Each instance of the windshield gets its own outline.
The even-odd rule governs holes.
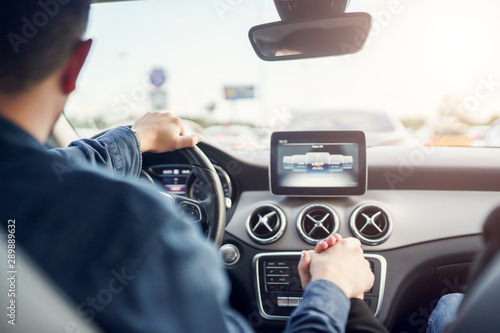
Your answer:
[[[391,132],[396,130],[396,126],[391,121],[387,115],[382,113],[350,111],[346,112],[326,112],[311,112],[298,115],[289,123],[287,127],[292,130],[326,130],[330,129],[347,130],[351,130],[362,129],[369,132]]]
[[[500,44],[495,35],[500,29],[500,21],[496,18],[500,8],[498,0],[457,1],[453,0],[417,1],[379,0],[352,0],[348,10],[369,12],[374,18],[373,28],[364,49],[355,55],[279,62],[264,62],[256,56],[248,39],[248,31],[254,25],[280,20],[272,0],[202,0],[180,1],[148,0],[93,5],[87,37],[94,40],[92,50],[78,83],[78,89],[70,98],[65,114],[81,136],[90,136],[112,126],[126,124],[149,111],[167,111],[186,120],[187,131],[201,133],[207,140],[240,150],[268,149],[270,133],[277,130],[317,130],[360,129],[366,132],[369,146],[417,144],[459,146],[500,146],[500,131],[491,126],[500,116]]]

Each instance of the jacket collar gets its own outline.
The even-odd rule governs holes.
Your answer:
[[[45,150],[44,146],[32,136],[27,132],[12,122],[0,116],[0,143],[8,143],[21,146],[28,148],[32,148],[40,150]]]

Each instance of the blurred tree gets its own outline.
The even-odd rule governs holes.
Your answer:
[[[469,123],[469,116],[468,112],[463,105],[462,101],[460,97],[454,94],[449,94],[442,97],[441,101],[438,107],[438,116],[442,118],[449,119],[457,120],[457,121],[465,123]]]
[[[208,112],[209,113],[213,113],[217,106],[216,102],[212,101],[208,103],[205,107],[205,108]]]
[[[406,128],[412,128],[417,129],[421,127],[425,124],[426,120],[425,118],[402,118],[401,121],[405,127]]]
[[[100,129],[104,129],[112,125],[102,116],[97,116],[92,119],[93,124],[95,125],[95,128]]]
[[[488,125],[492,124],[494,122],[499,119],[500,119],[500,113],[497,113],[491,117],[488,123]]]

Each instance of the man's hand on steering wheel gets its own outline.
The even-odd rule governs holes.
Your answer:
[[[177,150],[188,162],[192,167],[192,172],[207,188],[207,198],[201,201],[197,201],[186,197],[169,194],[175,206],[186,214],[188,218],[201,224],[208,238],[213,240],[215,244],[221,245],[226,223],[226,215],[224,193],[217,174],[211,162],[196,145],[203,139],[198,135],[186,136],[182,120],[169,113],[157,113],[148,113],[136,120],[131,129],[137,134],[142,152],[161,153]]]
[[[136,120],[131,129],[137,133],[142,152],[152,152],[159,153],[172,151],[184,148],[193,147],[203,139],[198,135],[185,136],[185,131],[183,125],[182,120],[174,116],[170,113],[162,113],[157,112],[153,113],[148,113]]]

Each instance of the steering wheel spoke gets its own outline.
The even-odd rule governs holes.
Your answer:
[[[191,199],[184,196],[177,195],[173,194],[168,194],[164,192],[160,191],[160,195],[161,194],[168,198],[168,201],[172,208],[178,209],[181,214],[189,221],[203,224],[204,225],[208,223],[207,213],[204,206],[204,202]]]
[[[223,190],[217,173],[210,161],[198,147],[182,149],[177,151],[184,156],[193,167],[191,172],[207,186],[207,196],[204,200],[198,201],[182,196],[160,192],[162,194],[167,197],[167,202],[175,209],[186,216],[188,221],[192,221],[200,224],[207,237],[219,245],[221,244],[226,224],[226,204]]]

